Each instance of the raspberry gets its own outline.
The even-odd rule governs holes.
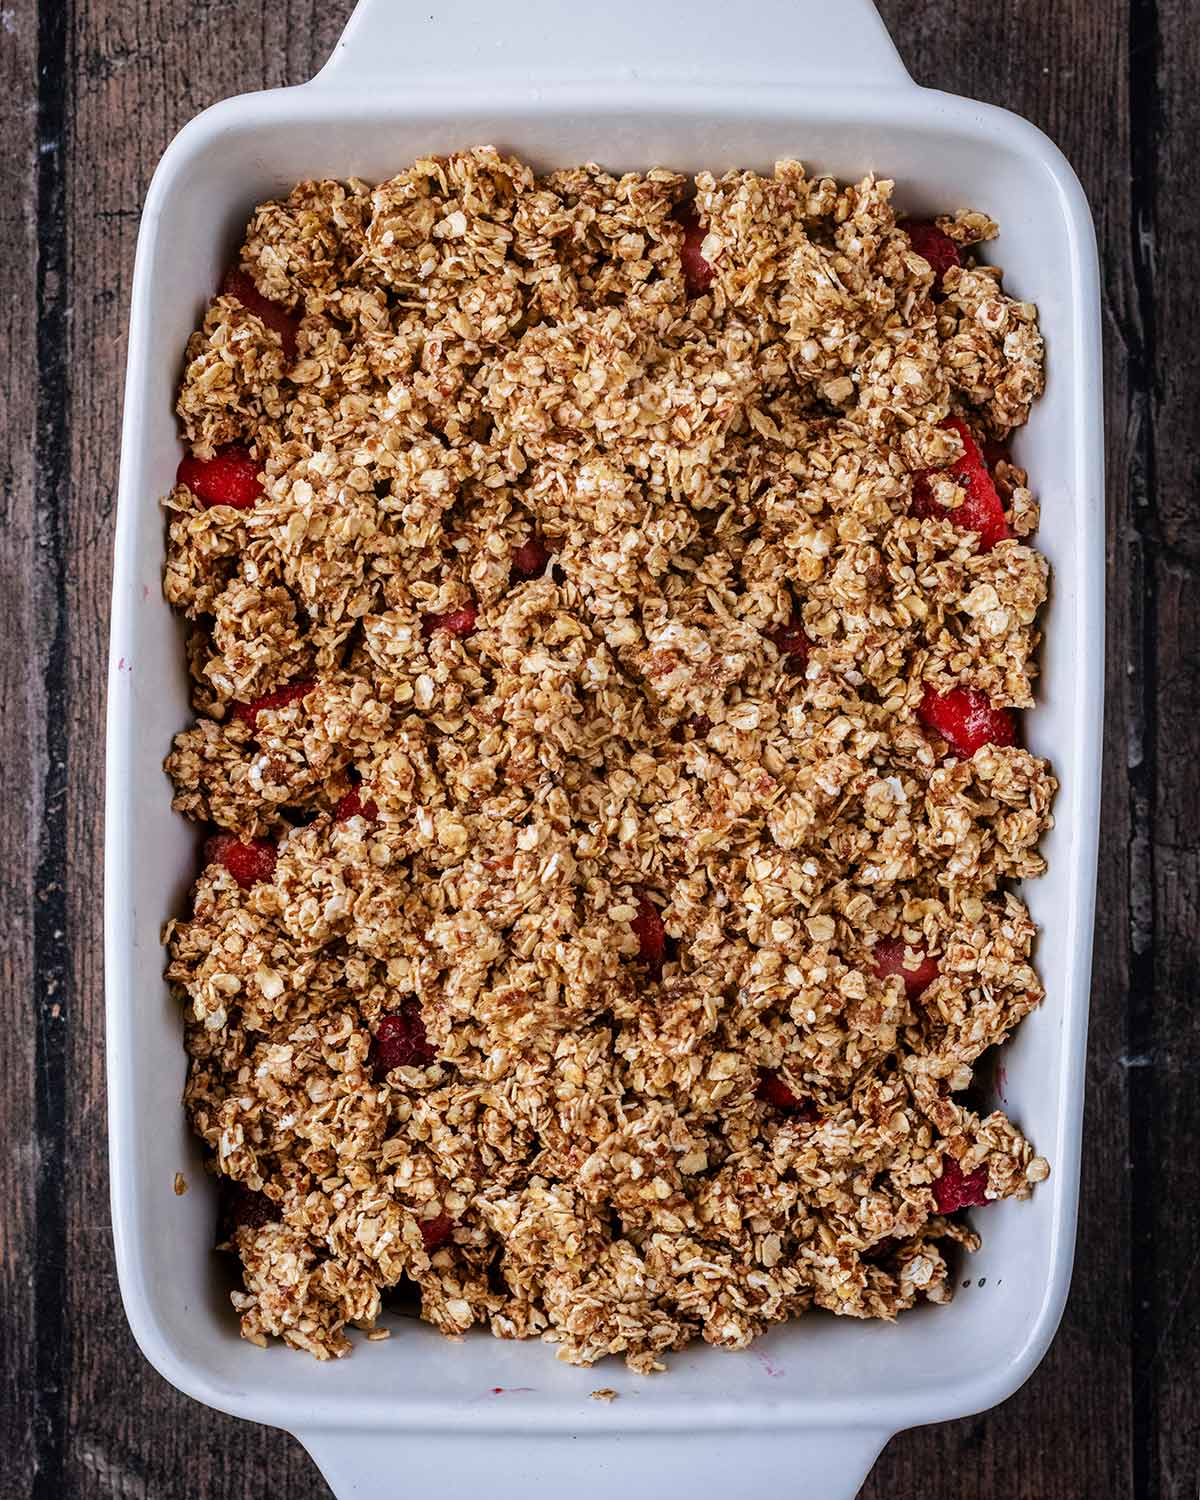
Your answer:
[[[920,955],[916,969],[905,968],[904,961],[906,945],[901,939],[886,939],[876,942],[873,952],[876,976],[883,979],[900,974],[910,998],[917,998],[939,973],[938,962],[924,954],[923,950],[916,950]]]
[[[281,708],[306,696],[316,685],[313,680],[305,679],[290,684],[246,703],[238,703],[233,706],[232,717],[246,723],[253,731],[257,726],[259,712]]]
[[[478,610],[473,604],[460,609],[440,614],[431,614],[424,616],[423,623],[426,635],[441,631],[462,638],[475,633]]]
[[[454,1222],[446,1215],[442,1214],[432,1219],[424,1219],[418,1222],[425,1250],[431,1252],[447,1242],[453,1230]]]
[[[965,1177],[956,1159],[949,1155],[944,1155],[942,1175],[932,1184],[934,1197],[939,1213],[950,1214],[961,1208],[983,1206],[989,1202],[986,1192],[989,1173],[985,1162]]]
[[[340,798],[335,807],[334,816],[336,821],[344,822],[360,815],[372,823],[378,819],[378,805],[373,799],[362,800],[359,788],[353,787]]]
[[[540,575],[544,570],[550,554],[540,539],[533,536],[515,550],[512,558],[514,571],[524,578],[531,578]]]
[[[958,245],[932,222],[926,221],[903,220],[898,225],[908,236],[915,252],[929,263],[935,274],[934,288],[940,292],[945,273],[950,267],[962,265]]]
[[[205,460],[190,456],[184,458],[177,468],[176,483],[191,490],[206,508],[218,505],[227,505],[240,510],[252,508],[262,493],[261,465],[244,447],[228,446],[218,451],[213,459]]]
[[[816,1120],[820,1113],[812,1100],[798,1098],[776,1070],[761,1069],[755,1097],[803,1120]]]
[[[993,706],[984,692],[969,688],[956,688],[941,696],[930,686],[926,686],[917,716],[923,724],[941,735],[958,755],[965,758],[971,756],[981,747],[988,744],[1007,746],[1015,743],[1015,724],[1012,712],[1006,708]]]
[[[686,293],[689,298],[701,295],[709,289],[715,274],[714,267],[702,256],[701,247],[706,234],[693,207],[688,204],[677,209],[674,216],[683,229],[683,243],[681,251],[681,259]]]
[[[653,973],[660,975],[665,951],[665,931],[659,910],[649,899],[645,893],[638,895],[638,908],[636,916],[630,924],[639,942],[639,959],[644,962]]]
[[[798,616],[793,616],[786,625],[774,627],[766,633],[768,637],[783,656],[797,658],[801,665],[807,662],[812,643],[804,630],[802,622]]]
[[[276,848],[269,840],[255,838],[244,842],[229,834],[217,834],[205,841],[204,852],[205,863],[221,863],[243,889],[247,889],[259,882],[273,879],[277,858]]]
[[[280,335],[286,356],[291,360],[295,357],[299,318],[283,305],[263,296],[249,275],[240,269],[231,268],[222,280],[221,293],[236,298],[249,313],[258,317],[270,329]]]
[[[399,1011],[381,1016],[374,1039],[374,1068],[376,1080],[383,1081],[394,1068],[405,1066],[423,1066],[433,1061],[436,1054],[428,1041],[418,1001],[412,997],[403,1002]]]
[[[257,1192],[240,1183],[235,1186],[223,1205],[223,1211],[227,1236],[239,1229],[248,1228],[256,1231],[268,1224],[279,1222],[280,1218],[279,1206],[263,1192]]]
[[[1012,536],[1003,505],[979,447],[966,423],[952,416],[940,424],[944,429],[956,431],[962,440],[964,449],[963,457],[947,469],[916,471],[913,481],[912,514],[920,519],[946,517],[962,529],[975,531],[979,535],[981,551],[989,551],[997,542]],[[932,489],[931,478],[936,473],[958,481],[963,493],[961,503],[952,509],[938,503]]]

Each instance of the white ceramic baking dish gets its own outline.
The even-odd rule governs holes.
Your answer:
[[[1099,299],[1094,232],[1081,187],[1057,149],[1031,125],[998,109],[913,85],[868,0],[694,0],[687,6],[616,0],[588,11],[546,0],[505,7],[476,0],[362,0],[328,66],[309,85],[225,101],[192,122],[165,152],[146,199],[134,276],[114,584],[108,736],[106,928],[112,1212],[121,1287],[132,1331],[149,1361],[177,1387],[221,1410],[295,1432],[341,1497],[413,1494],[524,1496],[535,1482],[575,1496],[758,1496],[771,1480],[819,1500],[852,1497],[888,1435],[907,1426],[960,1416],[1001,1401],[1031,1373],[1053,1336],[1067,1293],[1074,1240],[1098,815],[1103,643],[1103,511]],[[213,1244],[214,1200],[179,1104],[184,1075],[179,1013],[162,981],[161,923],[180,907],[196,864],[196,833],[173,813],[161,758],[189,717],[180,632],[160,593],[164,522],[157,501],[170,487],[180,453],[171,404],[183,346],[230,257],[251,206],[309,175],[383,179],[419,155],[482,142],[512,149],[542,168],[595,159],[611,167],[760,168],[789,155],[848,180],[872,170],[898,179],[900,206],[917,214],[969,204],[990,212],[1004,231],[990,251],[1005,267],[1008,287],[1038,303],[1049,348],[1048,389],[1014,447],[1043,501],[1040,542],[1055,570],[1037,709],[1024,720],[1030,745],[1053,757],[1061,782],[1047,876],[1029,889],[1048,999],[1007,1049],[1005,1103],[1055,1169],[1030,1202],[993,1205],[979,1215],[986,1241],[952,1307],[916,1309],[891,1327],[814,1314],[737,1355],[699,1346],[671,1359],[669,1375],[638,1379],[614,1361],[590,1372],[558,1363],[548,1346],[475,1337],[454,1345],[420,1324],[327,1366],[278,1347],[263,1353],[239,1340]],[[620,1392],[611,1405],[588,1398],[599,1385]],[[171,1192],[177,1170],[193,1190]]]

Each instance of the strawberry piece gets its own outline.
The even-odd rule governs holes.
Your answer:
[[[795,614],[787,624],[775,627],[767,632],[767,637],[784,656],[796,658],[801,665],[807,662],[812,643],[805,631],[800,617]]]
[[[240,510],[252,508],[263,492],[260,476],[262,465],[243,447],[232,445],[219,450],[212,459],[205,460],[189,455],[182,460],[177,469],[176,483],[189,489],[207,508],[217,505],[227,505]]]
[[[981,551],[989,551],[997,542],[1012,536],[1002,503],[979,447],[966,423],[957,417],[950,417],[940,424],[942,428],[957,432],[963,441],[964,456],[946,470],[917,470],[914,475],[912,513],[919,519],[945,517],[963,529],[975,531],[979,535]],[[963,492],[961,503],[952,509],[939,503],[934,495],[930,478],[937,473],[956,480]]]
[[[816,1120],[820,1113],[812,1100],[797,1097],[776,1070],[761,1069],[755,1097],[803,1120]]]
[[[674,216],[683,229],[683,244],[680,252],[686,293],[689,298],[701,295],[708,290],[715,276],[715,268],[702,256],[701,249],[706,234],[693,207],[686,204],[677,209]]]
[[[228,1196],[224,1205],[224,1216],[228,1236],[238,1229],[249,1228],[256,1231],[268,1224],[279,1222],[281,1216],[279,1206],[262,1191],[257,1192],[239,1183]]]
[[[231,716],[247,724],[252,730],[256,729],[258,714],[264,710],[275,710],[301,699],[314,689],[316,682],[307,678],[290,684],[246,703],[237,703],[233,707]]]
[[[353,787],[340,798],[335,806],[334,817],[337,822],[344,822],[360,815],[372,823],[378,820],[378,807],[374,799],[368,798],[364,801],[358,787]]]
[[[985,693],[973,688],[955,688],[943,696],[927,685],[917,714],[923,724],[941,735],[960,757],[970,757],[981,747],[988,744],[1004,746],[1014,745],[1016,738],[1014,717],[1010,709],[994,707]]]
[[[256,316],[270,329],[280,335],[287,358],[295,358],[299,318],[285,306],[263,296],[250,276],[239,268],[231,268],[224,277],[221,287],[222,294],[234,297],[247,311]]]
[[[524,578],[530,578],[538,576],[543,572],[550,555],[540,538],[533,536],[514,550],[512,561],[514,571]]]
[[[985,1162],[969,1174],[964,1175],[956,1159],[947,1154],[943,1158],[943,1173],[932,1185],[936,1204],[940,1214],[950,1214],[962,1208],[983,1206],[990,1201],[986,1194],[988,1170]]]
[[[409,997],[402,1004],[400,1010],[383,1015],[380,1019],[374,1039],[374,1070],[376,1079],[382,1082],[394,1068],[404,1066],[423,1066],[433,1061],[436,1054],[428,1040],[418,1000]]]
[[[273,879],[277,858],[276,848],[269,840],[255,838],[244,842],[227,833],[213,835],[204,844],[204,859],[207,864],[219,863],[231,874],[242,888],[247,889],[262,881]]]
[[[431,1219],[419,1220],[419,1227],[425,1250],[430,1253],[447,1242],[453,1230],[454,1222],[447,1215],[443,1214]]]
[[[469,605],[458,610],[424,616],[423,622],[425,633],[430,634],[441,631],[457,637],[463,638],[475,633],[478,611],[475,605]]]
[[[908,236],[915,252],[929,263],[935,274],[934,288],[940,292],[945,272],[953,266],[960,266],[962,262],[957,244],[931,221],[903,220],[898,225]]]
[[[921,954],[916,969],[907,968],[904,963],[906,944],[901,939],[882,939],[875,944],[873,955],[876,976],[882,979],[898,974],[903,980],[909,997],[916,999],[940,972],[937,961],[929,957],[921,950],[914,950]]]
[[[647,895],[643,893],[638,896],[637,914],[630,925],[639,942],[639,958],[655,974],[661,973],[666,943],[665,930],[659,909],[652,903]]]

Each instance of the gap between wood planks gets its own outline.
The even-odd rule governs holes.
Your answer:
[[[41,665],[45,744],[40,786],[34,783],[40,812],[33,910],[35,1038],[35,1229],[33,1262],[35,1359],[33,1500],[61,1500],[64,1490],[67,1405],[65,1136],[67,1119],[68,1020],[72,1002],[66,883],[68,698],[67,651],[67,508],[70,480],[70,450],[66,186],[69,131],[68,54],[73,8],[60,0],[43,0],[38,11],[36,201],[37,229],[36,320],[37,397],[35,435],[34,516],[37,568],[34,585],[35,615],[45,626],[45,652]]]

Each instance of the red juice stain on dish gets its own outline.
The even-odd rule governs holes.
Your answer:
[[[930,686],[926,686],[917,715],[921,723],[937,732],[960,757],[970,757],[984,745],[1010,746],[1016,743],[1015,721],[1011,711],[1003,707],[994,707],[984,692],[969,688],[956,688],[945,694],[939,694]]]
[[[240,510],[251,509],[263,493],[260,477],[262,466],[243,446],[231,445],[219,450],[212,459],[205,460],[189,455],[182,460],[177,469],[176,483],[189,489],[206,508],[218,505],[227,505]]]
[[[247,311],[256,316],[270,329],[280,336],[287,358],[295,358],[299,317],[285,306],[262,295],[251,277],[239,268],[231,268],[226,274],[221,285],[221,293],[235,298]]]
[[[704,294],[710,287],[715,275],[715,268],[703,256],[701,249],[706,233],[693,206],[689,204],[679,207],[675,212],[674,217],[683,229],[683,244],[680,252],[686,294],[690,299]]]
[[[267,840],[258,838],[242,841],[230,834],[216,834],[206,840],[204,847],[205,864],[220,863],[245,890],[260,882],[270,880],[274,874],[277,858],[276,847]]]
[[[252,730],[256,729],[258,716],[262,711],[278,709],[300,700],[316,687],[315,680],[305,679],[287,685],[246,703],[238,703],[233,706],[232,717],[247,724]]]
[[[885,939],[877,942],[872,952],[876,977],[883,978],[899,975],[903,980],[909,996],[914,999],[921,994],[939,973],[937,961],[928,957],[920,948],[913,950],[920,956],[916,969],[907,968],[904,961],[907,946],[901,939]]]
[[[940,1214],[950,1214],[962,1208],[984,1206],[990,1201],[986,1194],[988,1175],[986,1163],[981,1165],[969,1174],[964,1175],[956,1159],[947,1154],[943,1158],[943,1173],[932,1185],[936,1205]]]
[[[947,469],[915,471],[913,479],[912,514],[919,519],[946,518],[959,528],[977,532],[981,551],[989,551],[1000,541],[1012,536],[1002,503],[981,451],[967,424],[957,417],[951,417],[939,424],[943,429],[955,431],[963,442],[964,456]],[[935,499],[932,482],[938,475],[956,481],[962,493],[961,503],[950,509]]]

